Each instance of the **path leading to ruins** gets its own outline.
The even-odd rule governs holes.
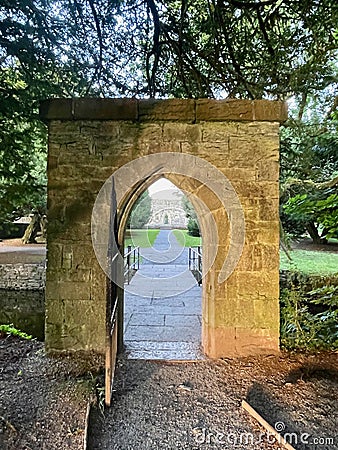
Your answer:
[[[132,279],[129,285],[125,285],[125,341],[127,352],[131,359],[193,360],[201,359],[202,355],[199,349],[201,340],[201,287],[197,285],[196,281],[188,268],[188,249],[180,246],[171,230],[161,230],[152,247],[141,249],[142,263],[139,270]]]

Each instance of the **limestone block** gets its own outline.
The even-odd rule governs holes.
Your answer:
[[[73,115],[72,112],[72,103],[71,99],[65,99],[61,98],[59,99],[45,100],[40,103],[40,110],[39,112],[41,117],[45,120],[56,120],[60,119],[67,120],[71,120]]]
[[[237,133],[232,133],[233,135],[254,137],[256,138],[261,135],[271,136],[275,139],[279,134],[280,123],[276,122],[267,122],[254,121],[250,122],[237,122]]]
[[[253,102],[249,100],[244,100],[240,101],[236,100],[219,100],[201,99],[196,101],[196,121],[219,121],[247,120],[249,121],[254,119],[254,111]]]
[[[86,98],[82,99],[74,99],[73,106],[73,115],[74,119],[88,120],[92,119],[97,120],[101,119],[104,120],[111,119],[122,120],[137,120],[138,114],[137,99],[129,99],[117,98],[111,99],[107,98],[103,99],[97,98]]]
[[[181,147],[180,142],[176,142],[174,141],[170,142],[166,142],[160,141],[162,142],[151,141],[145,142],[147,141],[141,141],[135,147],[133,153],[133,157],[136,158],[148,155],[157,153],[172,152],[181,152]]]
[[[218,160],[218,162],[221,166],[220,168],[223,173],[228,179],[231,183],[242,180],[251,181],[256,181],[256,170],[252,167],[228,167],[229,163],[229,154],[224,160],[225,164],[224,164],[222,159]]]
[[[229,150],[227,142],[223,143],[219,143],[215,142],[210,143],[206,142],[199,143],[181,142],[181,152],[191,154],[209,162],[210,163],[219,167],[227,167],[229,163]]]
[[[278,154],[279,144],[278,139],[263,136],[259,138],[255,138],[231,136],[229,139],[229,156],[230,160],[229,165],[231,167],[256,167],[262,160],[267,161],[269,160],[278,161]]]
[[[201,142],[202,134],[200,125],[195,124],[173,123],[165,123],[163,127],[163,137],[164,141],[172,141],[187,142],[192,143]]]
[[[243,297],[244,298],[254,300],[264,300],[268,299],[272,301],[274,300],[278,300],[279,294],[279,277],[278,266],[275,270],[251,272],[237,272],[236,276],[238,280],[238,294],[239,298]],[[263,325],[263,322],[260,324]]]
[[[244,199],[252,199],[256,198],[258,199],[269,198],[276,199],[276,203],[279,196],[279,187],[278,183],[265,181],[260,182],[244,181],[235,181],[232,183],[241,199],[244,197],[243,201],[244,203]]]
[[[246,220],[246,238],[248,242],[252,243],[256,243],[272,245],[279,245],[279,221],[254,221]]]
[[[279,204],[277,199],[275,198],[261,198],[263,199],[258,199],[258,206],[257,210],[259,214],[258,215],[258,219],[261,221],[278,221],[279,219]]]
[[[256,176],[258,181],[271,181],[278,182],[279,178],[279,164],[277,160],[275,161],[267,161],[266,160],[258,162]]]
[[[264,354],[269,354],[278,352],[279,348],[279,341],[278,332],[273,332],[267,328],[250,329],[246,328],[224,327],[218,327],[216,328],[208,328],[203,330],[204,334],[203,349],[211,358],[229,357],[233,357]]]
[[[202,132],[202,142],[213,143],[217,142],[220,143],[228,143],[230,136],[236,136],[238,133],[239,122],[224,122],[220,123],[214,122],[204,122],[201,124]]]
[[[90,300],[90,283],[73,281],[60,281],[58,284],[59,287],[60,297],[61,298],[67,301],[71,299],[74,300]]]
[[[272,102],[265,100],[254,100],[254,120],[258,120],[274,122],[283,122],[287,120],[288,115],[287,106],[287,102],[277,101]]]
[[[195,118],[195,100],[171,99],[164,100],[148,99],[146,100],[139,100],[139,121],[173,121],[194,122]]]
[[[155,141],[159,144],[163,139],[163,124],[161,123],[142,123],[137,125],[136,132],[137,130],[136,136],[137,142],[140,143],[140,142]]]

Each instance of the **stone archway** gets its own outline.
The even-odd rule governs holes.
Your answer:
[[[41,117],[49,123],[48,190],[48,208],[49,212],[47,281],[46,286],[46,347],[49,352],[82,351],[105,353],[106,277],[96,257],[91,240],[91,215],[96,198],[106,179],[123,167],[145,156],[156,155],[157,162],[162,159],[167,177],[183,190],[194,194],[199,208],[198,198],[210,209],[218,231],[217,254],[206,275],[203,291],[203,344],[206,355],[213,357],[242,355],[277,351],[279,344],[279,251],[278,183],[279,123],[287,118],[284,103],[263,101],[167,100],[59,99],[45,102],[41,104]],[[245,222],[245,240],[241,257],[233,272],[225,280],[220,276],[229,251],[238,244],[236,240],[236,226],[232,231],[233,239],[229,240],[229,225],[237,209],[227,210],[215,193],[198,180],[197,174],[206,170],[206,177],[217,182],[210,164],[229,181],[239,199]],[[125,189],[125,197],[120,199],[120,209],[126,211],[133,203],[132,199],[158,176],[156,164],[146,168],[148,172],[139,179],[134,176],[121,178],[121,183],[130,184],[130,189]],[[196,166],[195,177],[188,176],[191,170],[187,166],[178,172],[164,164],[176,153],[178,161],[184,154],[206,163],[201,167]],[[210,237],[210,243],[204,241],[206,259],[214,241]],[[205,221],[204,235],[208,236],[209,227]]]

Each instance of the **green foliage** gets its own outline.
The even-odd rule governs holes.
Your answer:
[[[289,199],[284,206],[285,212],[292,218],[300,222],[306,223],[311,222],[316,223],[317,227],[322,229],[321,238],[327,238],[338,237],[338,193],[330,193],[333,189],[328,190],[318,191],[311,194],[297,194]]]
[[[299,350],[338,349],[338,298],[337,294],[338,290],[337,286],[331,286],[329,290],[327,287],[318,289],[307,294],[300,288],[293,287],[292,289],[283,291],[281,297],[281,343],[284,348],[295,350]],[[323,310],[316,313],[311,313],[311,303],[323,306]]]
[[[33,101],[30,97],[29,87],[16,70],[8,67],[0,69],[0,80],[4,89],[0,91],[0,203],[0,222],[13,219],[29,213],[34,209],[44,211],[46,202],[46,131],[44,125],[35,118],[30,110],[33,106]]]
[[[135,203],[129,216],[127,223],[127,227],[137,229],[141,228],[149,221],[151,214],[151,198],[147,189],[138,199]]]
[[[325,285],[325,286],[320,287],[311,291],[307,294],[309,297],[312,304],[317,305],[323,305],[328,307],[332,309],[338,309],[338,286],[334,285],[328,285],[330,286]]]
[[[332,90],[325,90],[321,93],[314,95],[309,93],[304,97],[304,101],[290,110],[290,119],[282,130],[281,149],[281,217],[284,230],[295,237],[300,236],[307,232],[315,243],[325,243],[329,238],[337,235],[338,200],[338,141],[337,137],[338,129],[338,123],[335,112],[338,104],[337,98],[332,98]]]
[[[187,226],[188,230],[188,231],[191,236],[198,237],[200,236],[200,232],[198,222],[196,219],[189,218]]]
[[[197,215],[195,210],[193,206],[189,200],[186,196],[182,196],[182,206],[186,214],[186,216],[189,220],[187,225],[188,231],[190,235],[196,237],[200,237],[200,230]]]
[[[1,324],[0,327],[0,334],[2,333],[20,337],[20,338],[28,340],[32,339],[32,336],[27,334],[26,333],[19,330],[14,327],[13,324]]]
[[[283,129],[282,142],[282,181],[292,177],[303,179],[330,178],[337,156],[337,135],[332,124],[337,123],[337,103],[334,99],[337,75],[336,53],[338,46],[336,25],[338,14],[337,2],[333,0],[291,2],[284,0],[276,2],[199,0],[192,2],[172,0],[147,0],[143,2],[118,0],[36,0],[14,1],[0,0],[0,168],[0,221],[45,207],[46,129],[38,120],[38,103],[40,99],[64,96],[71,97],[86,96],[185,97],[290,99],[291,118]],[[304,192],[287,192],[282,195],[283,204],[294,195]]]

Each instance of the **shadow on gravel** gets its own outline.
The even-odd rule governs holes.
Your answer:
[[[142,386],[157,372],[157,366],[156,361],[149,365],[145,364],[143,360],[135,361],[136,370],[126,371],[125,366],[126,363],[123,359],[118,361],[114,381],[111,408],[105,408],[102,403],[98,405],[92,406],[89,418],[89,426],[88,433],[87,450],[98,450],[97,443],[101,438],[97,438],[106,432],[107,421],[113,424],[112,434],[118,434],[119,422],[120,419],[116,417],[115,411],[125,402],[125,397],[142,390]],[[118,450],[121,448],[118,443],[111,442],[109,445],[109,450]],[[142,367],[142,371],[136,369]],[[148,391],[148,396],[152,393]]]
[[[305,364],[295,370],[290,371],[286,379],[286,383],[290,383],[295,384],[300,380],[306,382],[313,380],[329,380],[335,383],[338,383],[338,372],[336,369],[329,367],[324,367],[321,365]]]
[[[311,425],[311,413],[301,421],[296,421],[293,416],[293,411],[289,404],[278,401],[269,391],[269,389],[258,383],[254,383],[247,393],[247,402],[274,428],[283,436],[287,443],[291,444],[296,450],[308,450],[318,448],[322,450],[330,450],[337,449],[334,433],[326,428],[325,423],[319,423],[315,422],[311,428],[305,424],[308,420]],[[328,379],[337,383],[337,371],[311,365],[303,365],[298,369],[289,372],[285,379],[285,385],[314,380]],[[317,408],[318,404],[310,404],[305,396],[304,405],[300,403],[299,407],[301,410],[304,406],[313,411]],[[265,433],[268,437],[268,432]]]
[[[279,402],[269,393],[267,389],[258,383],[254,383],[248,392],[246,400],[266,421],[282,435],[286,433],[290,434],[290,437],[287,442],[292,445],[296,444],[295,439],[298,440],[297,435],[297,428],[289,414],[286,412],[285,405]],[[300,446],[297,445],[295,448],[300,449],[308,449],[308,447]]]

